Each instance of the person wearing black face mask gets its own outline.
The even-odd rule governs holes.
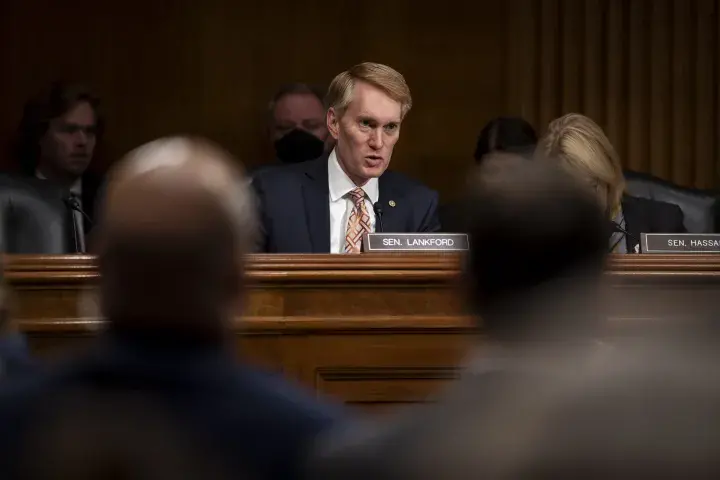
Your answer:
[[[322,100],[323,90],[306,84],[298,83],[283,86],[275,94],[269,104],[269,136],[275,151],[275,162],[260,169],[278,165],[298,163],[320,157],[325,153],[329,137],[325,119],[326,113]]]
[[[297,163],[315,159],[319,157],[324,153],[325,147],[325,143],[316,136],[301,129],[295,128],[274,142],[275,151],[278,160],[283,163]]]

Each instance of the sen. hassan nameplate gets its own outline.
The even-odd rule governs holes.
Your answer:
[[[701,254],[720,253],[720,234],[709,234],[687,233],[683,234],[673,233],[641,233],[642,253],[675,254],[680,254],[684,253],[693,254]]]

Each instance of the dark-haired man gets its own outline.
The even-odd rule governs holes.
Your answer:
[[[325,109],[323,105],[322,94],[319,89],[303,83],[296,83],[283,86],[275,94],[269,105],[270,121],[270,137],[274,147],[277,160],[283,163],[296,163],[315,159],[321,156],[324,152],[329,135],[325,120]]]
[[[26,103],[18,134],[16,149],[17,159],[25,175],[50,182],[68,196],[72,203],[78,207],[73,213],[77,231],[77,242],[76,251],[86,252],[86,236],[92,227],[96,198],[102,179],[88,171],[103,129],[103,121],[99,113],[99,100],[91,91],[80,85],[61,82],[56,82]]]

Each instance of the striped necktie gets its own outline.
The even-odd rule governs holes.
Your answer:
[[[345,253],[360,253],[363,235],[371,232],[370,225],[370,218],[366,208],[365,193],[361,188],[357,187],[349,193],[350,198],[353,202],[353,207],[347,225],[346,232]]]

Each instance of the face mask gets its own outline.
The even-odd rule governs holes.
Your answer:
[[[294,129],[288,133],[274,143],[276,154],[279,160],[285,163],[297,163],[315,159],[321,156],[324,151],[324,142],[313,135],[302,130]]]

